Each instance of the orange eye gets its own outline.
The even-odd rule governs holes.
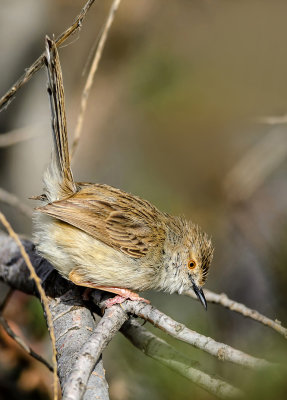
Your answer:
[[[190,260],[188,264],[188,268],[192,270],[196,267],[196,262],[194,260]]]

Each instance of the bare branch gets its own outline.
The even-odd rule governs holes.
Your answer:
[[[17,209],[24,215],[30,219],[32,218],[32,213],[33,213],[32,209],[22,202],[21,201],[16,195],[10,193],[2,188],[0,188],[0,202],[4,203],[16,208]]]
[[[14,291],[14,290],[7,285],[3,283],[1,283],[0,289],[0,313],[2,313],[11,296]]]
[[[43,279],[43,285],[48,297],[49,306],[52,315],[55,333],[57,353],[58,370],[61,386],[63,388],[72,370],[80,350],[89,339],[95,328],[96,324],[89,309],[85,307],[82,297],[82,290],[60,276],[47,261],[37,255],[33,245],[26,240],[23,242],[29,254],[37,273]],[[29,271],[22,257],[20,256],[18,248],[13,239],[0,231],[0,280],[1,280],[12,287],[28,294],[39,296],[34,281],[29,278]],[[94,370],[89,379],[86,392],[84,396],[84,400],[93,400],[96,398],[103,400],[109,400],[108,387],[105,377],[105,373],[102,360],[99,360]]]
[[[19,80],[14,83],[14,84],[0,100],[0,112],[6,107],[7,107],[12,100],[16,93],[24,84],[28,82],[35,72],[37,72],[43,65],[45,57],[45,51],[40,56],[30,67],[25,70],[25,72]],[[95,0],[89,0],[82,9],[80,13],[75,20],[73,24],[58,37],[55,42],[58,48],[67,38],[80,29],[88,11],[93,4]]]
[[[0,134],[0,148],[5,147],[11,146],[31,139],[36,137],[39,136],[39,127],[37,126],[33,126],[31,127],[27,127],[13,130],[6,133]]]
[[[122,325],[128,318],[128,316],[122,308],[118,306],[113,306],[105,311],[105,313],[96,327],[93,334],[90,337],[88,342],[83,347],[73,367],[73,370],[67,380],[63,392],[63,400],[76,400],[81,399],[86,389],[89,377],[102,352],[113,337],[118,331]]]
[[[78,314],[72,316],[72,322],[68,322],[58,331],[57,327],[62,318],[70,315],[73,310],[77,313],[77,306],[75,306],[75,290],[81,290],[64,279],[44,260],[37,256],[40,260],[37,262],[34,255],[33,247],[30,242],[25,241],[25,245],[31,255],[33,262],[37,269],[37,273],[41,276],[40,266],[45,275],[47,270],[52,269],[52,275],[54,275],[54,281],[45,280],[45,287],[49,296],[49,302],[52,299],[54,305],[50,307],[52,312],[56,334],[59,365],[59,371],[62,387],[66,385],[66,378],[61,376],[61,372],[66,362],[62,364],[60,358],[68,346],[72,347],[72,352],[66,355],[65,360],[68,360],[70,371],[74,370],[78,352],[77,341],[79,332],[74,328],[75,322],[79,320]],[[236,364],[247,367],[256,368],[272,365],[266,361],[252,357],[227,345],[219,343],[209,338],[195,332],[178,323],[154,308],[152,306],[133,301],[127,301],[116,307],[126,313],[133,313],[149,321],[167,333],[176,338],[191,344],[217,357],[222,360],[230,361]],[[16,250],[10,249],[13,245],[13,241],[5,235],[0,233],[0,279],[13,287],[31,294],[35,294],[34,282],[28,279],[28,272],[22,258],[14,260],[11,264],[10,258],[11,256],[10,251],[15,254]],[[69,308],[58,310],[55,317],[54,310],[58,305],[62,306],[65,302],[60,294],[63,289],[61,287],[70,287],[71,292],[66,295],[70,299]],[[95,299],[97,291],[93,291],[92,296]],[[87,393],[90,388],[89,380],[87,387]],[[88,343],[87,339],[80,343]],[[99,304],[98,297],[95,304]],[[85,330],[85,332],[89,332],[90,328]],[[93,379],[93,373],[89,379]],[[100,348],[95,346],[96,351]],[[9,250],[7,254],[7,245]]]
[[[228,399],[241,397],[243,394],[240,390],[225,382],[217,378],[213,377],[198,369],[200,367],[198,362],[193,361],[177,351],[170,345],[147,330],[135,321],[131,320],[126,322],[121,329],[121,331],[132,343],[146,355],[150,357],[190,380],[197,385],[206,390],[210,393],[222,399]]]
[[[115,16],[115,14],[120,4],[120,0],[114,0],[112,4],[105,24],[100,37],[95,53],[94,57],[86,82],[81,98],[81,107],[76,126],[75,130],[74,137],[71,149],[71,159],[74,155],[79,142],[82,130],[84,116],[86,109],[89,95],[93,82],[95,74],[97,70],[102,53],[107,37]]]
[[[242,158],[238,161],[225,178],[223,184],[226,196],[232,202],[230,203],[245,201],[257,190],[271,173],[286,159],[287,155],[286,132],[283,130],[278,128],[272,130],[250,149],[246,152]]]
[[[21,242],[19,237],[13,229],[3,214],[0,211],[0,221],[4,226],[7,230],[9,234],[14,240],[18,246],[21,254],[30,272],[30,276],[34,281],[36,285],[41,298],[42,303],[45,311],[51,339],[53,347],[53,355],[52,360],[53,358],[54,380],[54,399],[57,400],[58,396],[57,362],[56,355],[56,344],[53,323],[51,313],[49,308],[48,301],[46,294],[41,285],[41,280],[37,275],[28,255],[22,243]]]
[[[224,293],[219,294],[209,290],[205,289],[204,293],[207,301],[211,303],[219,304],[226,308],[241,314],[244,316],[259,322],[273,329],[282,335],[287,339],[287,329],[280,324],[282,323],[278,321],[274,321],[267,317],[261,314],[257,311],[249,308],[243,304],[235,301],[231,299]],[[198,299],[194,292],[191,290],[184,293],[184,294],[193,298]]]
[[[45,365],[49,370],[53,372],[53,367],[42,357],[32,350],[32,348],[25,343],[24,340],[15,334],[4,317],[0,314],[0,323],[8,335],[26,352],[31,356]]]
[[[287,122],[287,115],[283,115],[279,116],[265,116],[259,117],[255,119],[255,122],[269,125],[273,125],[286,124]]]
[[[104,335],[107,333],[101,327],[105,329],[107,325],[103,326],[103,322],[100,326],[96,324],[89,309],[84,306],[81,289],[75,287],[56,299],[50,299],[50,307],[53,317],[55,327],[56,343],[58,355],[59,376],[63,393],[65,398],[67,390],[71,394],[73,388],[80,386],[81,392],[81,397],[70,397],[75,399],[84,398],[84,400],[92,400],[96,399],[109,400],[108,385],[105,376],[105,372],[102,361],[100,357],[101,352],[95,356],[84,354],[84,363],[78,358],[87,344],[95,343],[97,334],[100,342],[100,335]],[[74,381],[70,378],[75,374],[80,378]],[[85,384],[82,387],[82,377],[86,377]],[[105,319],[106,323],[110,322]]]
[[[143,304],[142,302],[132,301],[127,301],[121,304],[125,311],[132,313],[150,322],[155,326],[177,339],[190,344],[214,356],[222,361],[227,361],[250,368],[255,369],[271,366],[272,364],[265,360],[253,357],[245,353],[223,343],[217,342],[213,339],[200,334],[186,327],[183,324],[179,323],[155,308],[149,304]]]

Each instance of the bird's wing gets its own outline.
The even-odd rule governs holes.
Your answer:
[[[148,202],[117,189],[104,185],[83,185],[77,193],[66,199],[47,204],[36,209],[80,229],[95,238],[123,252],[132,257],[139,258],[146,255],[149,248],[158,245],[164,238],[164,229],[160,221],[164,215]]]

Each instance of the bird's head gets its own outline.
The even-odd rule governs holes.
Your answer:
[[[202,288],[206,281],[213,255],[214,250],[210,238],[196,225],[180,217],[175,217],[172,224],[169,228],[165,248],[170,249],[169,256],[169,260],[164,264],[168,266],[169,274],[173,275],[174,285],[170,280],[171,291],[177,291],[181,293],[192,288],[205,308],[207,308],[206,302]]]

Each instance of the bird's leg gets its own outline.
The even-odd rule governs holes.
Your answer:
[[[150,303],[148,300],[141,297],[136,293],[128,289],[116,287],[100,286],[92,282],[88,281],[84,281],[80,274],[73,270],[72,270],[69,275],[70,280],[77,285],[86,287],[105,291],[117,294],[118,295],[105,301],[107,309],[108,308],[115,304],[119,304],[123,302],[128,299],[134,301],[143,301],[149,304]]]
[[[134,301],[143,301],[149,304],[150,302],[146,299],[141,297],[136,293],[128,289],[113,287],[97,286],[97,289],[106,291],[117,294],[118,295],[114,297],[107,300],[106,299],[105,305],[106,303],[106,308],[108,308],[115,304],[119,304],[123,302],[128,299]]]

